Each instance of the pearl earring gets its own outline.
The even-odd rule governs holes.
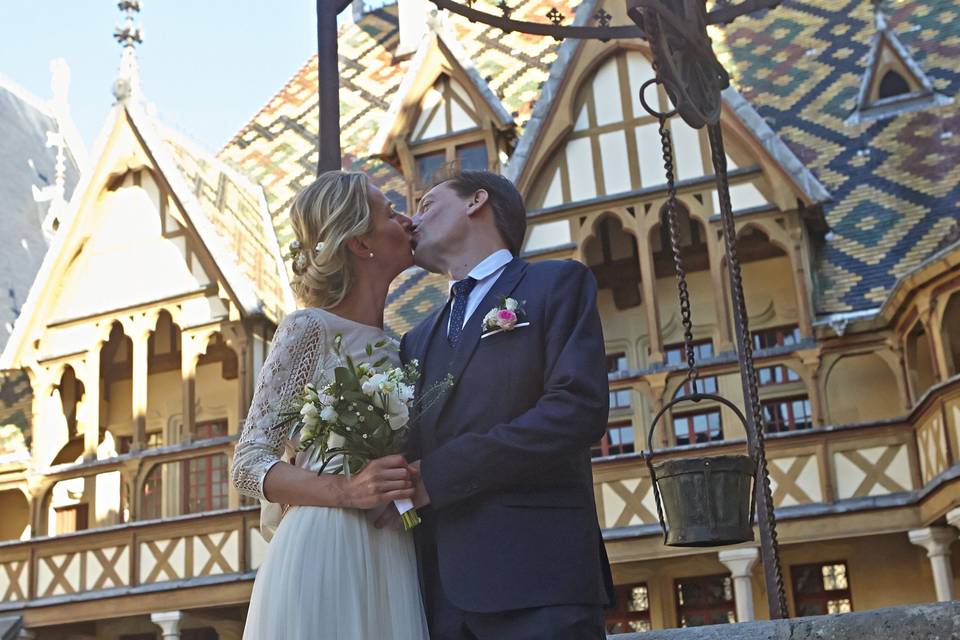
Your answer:
[[[374,253],[372,252],[370,252],[369,256],[371,259],[374,258]]]

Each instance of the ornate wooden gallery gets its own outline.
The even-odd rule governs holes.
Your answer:
[[[117,103],[68,203],[3,350],[0,425],[0,616],[19,616],[35,638],[239,638],[253,577],[264,552],[257,505],[242,502],[227,477],[232,449],[275,325],[294,307],[281,250],[291,239],[286,213],[293,196],[322,166],[367,171],[397,205],[411,212],[432,178],[451,166],[501,171],[517,183],[529,206],[527,260],[574,258],[590,266],[599,284],[611,390],[608,433],[593,449],[597,511],[621,597],[607,620],[611,632],[856,610],[953,598],[956,587],[951,549],[960,523],[960,267],[958,106],[960,3],[925,0],[890,2],[800,0],[699,3],[610,0],[357,2],[318,3],[320,49],[215,157],[164,125],[143,107],[135,59],[137,2],[120,3],[129,18],[117,32],[123,48]],[[755,522],[733,546],[665,546],[651,474],[642,453],[649,439],[654,465],[748,454],[760,472],[736,506],[749,515],[754,486]],[[388,298],[387,328],[400,335],[447,295],[444,280],[413,268],[400,276]],[[658,470],[668,533],[682,534],[684,521],[672,515]]]

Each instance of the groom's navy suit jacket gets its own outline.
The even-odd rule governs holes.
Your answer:
[[[465,324],[457,349],[445,347],[449,302],[404,336],[400,346],[403,361],[420,360],[423,380],[438,379],[449,371],[455,383],[415,421],[411,436],[410,459],[422,458],[421,474],[431,500],[430,526],[419,534],[418,544],[435,544],[441,586],[450,603],[467,612],[490,612],[566,604],[602,605],[612,599],[609,567],[600,534],[594,498],[590,448],[605,434],[609,399],[604,344],[596,303],[597,289],[593,274],[578,261],[550,261],[531,264],[514,258]],[[522,301],[528,325],[481,338],[483,318],[504,296]]]

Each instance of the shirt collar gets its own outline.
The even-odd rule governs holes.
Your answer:
[[[471,277],[479,283],[497,273],[515,258],[510,251],[506,249],[502,249],[496,251],[485,258],[479,263],[469,272],[468,277]],[[451,280],[448,285],[452,288],[455,281]]]

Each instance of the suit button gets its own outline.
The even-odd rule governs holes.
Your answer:
[[[479,491],[480,488],[478,483],[476,481],[472,482],[471,482],[469,486],[469,490],[471,493]]]

